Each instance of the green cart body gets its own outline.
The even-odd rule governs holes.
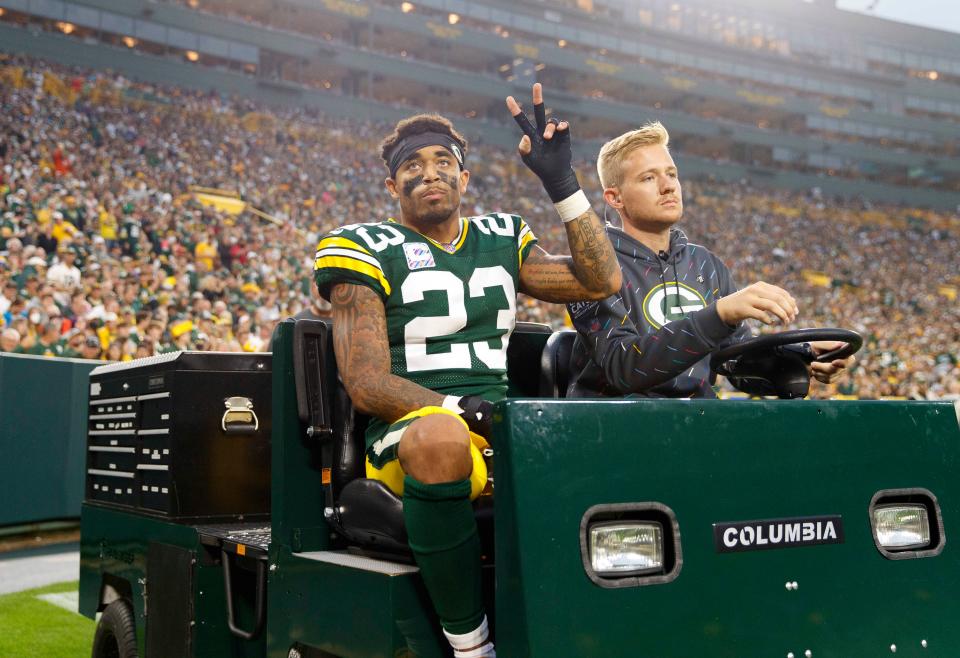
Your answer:
[[[960,647],[957,551],[947,537],[960,523],[958,468],[960,407],[950,402],[824,401],[559,400],[520,396],[498,404],[495,417],[495,569],[488,571],[498,654],[507,658],[586,656],[609,658],[716,656],[946,656]],[[378,658],[448,655],[416,568],[409,561],[348,551],[326,520],[321,440],[307,436],[297,408],[292,321],[278,327],[272,360],[271,516],[264,543],[249,547],[235,535],[86,502],[82,514],[80,612],[91,617],[119,598],[133,607],[139,655],[147,658],[240,656]],[[592,572],[588,535],[591,524],[622,518],[660,521],[668,563],[662,573],[608,577]],[[933,539],[929,550],[897,554],[878,549],[872,511],[879,503],[921,500],[928,507]],[[548,333],[526,332],[515,336],[524,358],[510,366],[516,393],[529,393]]]

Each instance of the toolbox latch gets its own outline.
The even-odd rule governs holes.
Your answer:
[[[228,434],[235,434],[255,432],[259,429],[259,422],[253,407],[253,402],[249,398],[241,396],[228,397],[224,402],[226,409],[222,418],[221,425],[224,432]]]

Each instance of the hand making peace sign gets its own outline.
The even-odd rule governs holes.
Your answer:
[[[524,163],[539,177],[552,201],[556,203],[568,198],[580,190],[580,185],[571,164],[572,155],[569,126],[568,122],[546,117],[541,84],[535,83],[532,90],[533,107],[536,126],[532,124],[512,95],[506,98],[507,108],[523,132],[518,149]]]

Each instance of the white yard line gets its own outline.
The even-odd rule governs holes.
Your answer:
[[[50,593],[36,596],[40,599],[74,613],[79,614],[78,609],[78,591],[70,591],[72,592]]]

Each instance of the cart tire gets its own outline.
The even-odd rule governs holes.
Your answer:
[[[130,603],[124,599],[119,599],[109,604],[104,611],[97,625],[93,641],[92,658],[138,658],[138,652],[134,616]]]

